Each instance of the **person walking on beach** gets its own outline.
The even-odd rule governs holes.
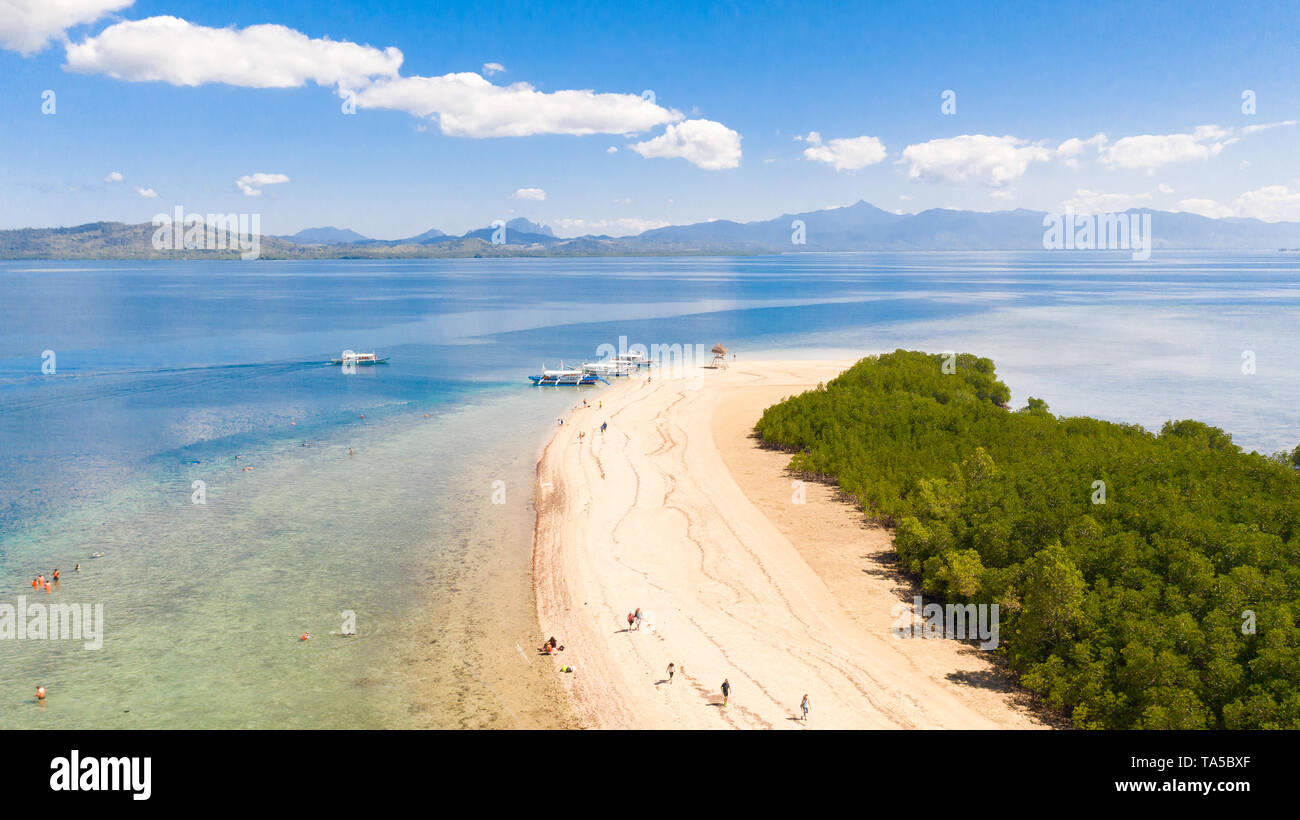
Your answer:
[[[628,632],[632,631],[633,625],[635,618],[634,613],[628,613],[627,617],[628,627]]]
[[[810,703],[809,696],[805,693],[803,696],[800,707],[802,714],[802,720],[806,722],[808,718],[808,714],[810,710]]]
[[[727,703],[730,694],[731,688],[729,680],[724,678],[723,682],[721,685],[721,689],[723,700],[722,706],[725,707]]]
[[[638,631],[642,625],[643,616],[640,608],[638,607],[635,611],[634,615],[635,619],[635,627]]]
[[[674,663],[670,662],[667,667],[668,682],[671,684],[673,680],[673,678],[675,671],[675,667]]]
[[[607,422],[603,422],[600,429],[603,435],[608,427]]]

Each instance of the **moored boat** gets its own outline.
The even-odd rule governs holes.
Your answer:
[[[607,359],[596,362],[583,362],[582,369],[584,373],[607,377],[629,376],[636,368],[635,364],[617,359]]]
[[[565,368],[562,362],[560,369],[549,370],[544,367],[541,374],[527,377],[537,386],[547,385],[564,386],[581,386],[592,385],[599,381],[608,384],[599,374],[585,372],[583,369]]]
[[[331,358],[331,364],[338,365],[348,364],[349,365],[373,365],[387,363],[390,357],[379,357],[374,353],[357,353],[350,351],[344,351],[341,358]]]

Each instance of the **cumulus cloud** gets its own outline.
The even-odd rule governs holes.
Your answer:
[[[902,154],[903,161],[909,165],[908,173],[909,179],[963,183],[972,181],[995,187],[1000,187],[1023,176],[1031,163],[1047,161],[1053,154],[1047,148],[1013,136],[963,135],[957,137],[937,139],[906,147]]]
[[[299,87],[310,81],[320,85],[338,85],[353,89],[377,77],[396,77],[404,56],[397,48],[380,49],[326,38],[312,38],[284,26],[271,24],[255,25],[243,29],[204,27],[169,15],[118,23],[78,44],[68,44],[65,69],[82,73],[96,73],[127,81],[159,81],[185,87],[216,83],[255,88]]]
[[[74,26],[93,22],[106,14],[130,6],[133,0],[0,0],[0,46],[27,56],[41,50],[50,40],[62,37],[65,30]]]
[[[813,131],[804,138],[809,145],[802,153],[805,159],[831,165],[836,171],[857,170],[883,161],[886,156],[885,146],[878,138],[870,136],[834,139],[824,143],[819,132]]]
[[[544,189],[536,188],[520,188],[513,193],[510,197],[511,199],[522,200],[544,201],[546,198],[546,193]]]
[[[615,146],[609,146],[606,150],[606,154],[613,154],[618,152],[618,148]]]
[[[1086,214],[1113,213],[1141,207],[1152,199],[1150,193],[1133,194],[1119,193],[1099,193],[1084,189],[1077,189],[1072,197],[1062,202],[1062,206]]]
[[[1055,151],[1055,155],[1063,160],[1063,164],[1070,168],[1075,169],[1079,168],[1079,157],[1084,153],[1085,149],[1092,147],[1099,151],[1104,148],[1108,140],[1104,133],[1099,133],[1088,139],[1070,138],[1061,143]]]
[[[683,115],[634,94],[598,93],[588,90],[562,90],[548,93],[539,91],[525,82],[499,87],[478,74],[468,72],[432,77],[405,77],[377,82],[357,92],[358,107],[401,110],[416,116],[436,118],[443,133],[449,136],[481,138],[527,136],[539,134],[588,135],[598,133],[628,133],[644,131],[661,124],[680,120]]]
[[[709,170],[718,170],[738,167],[742,156],[740,135],[722,124],[711,120],[693,119],[669,125],[663,134],[646,141],[633,144],[629,148],[645,158],[683,158],[701,168]]]
[[[1160,193],[1167,194],[1173,193],[1174,189],[1170,186],[1164,183],[1159,183],[1157,188]]]
[[[261,188],[266,185],[286,183],[290,181],[289,176],[282,174],[259,173],[241,176],[235,183],[245,196],[260,196],[262,192]]]
[[[598,133],[632,135],[684,121],[682,112],[658,105],[651,96],[583,90],[539,91],[526,82],[496,86],[483,75],[467,72],[430,77],[400,75],[403,53],[395,47],[382,49],[345,41],[309,37],[294,29],[272,24],[222,28],[204,27],[173,16],[158,16],[118,23],[67,47],[65,70],[101,74],[122,80],[190,86],[217,83],[253,88],[291,88],[309,83],[336,87],[360,108],[399,110],[436,121],[445,136],[480,138],[553,134],[586,135]],[[734,167],[739,161],[739,135],[716,123],[698,119],[680,134],[677,148],[718,167]],[[675,138],[666,137],[647,145],[647,150],[670,151]],[[505,70],[503,64],[491,62],[482,67],[489,76]],[[62,3],[66,0],[0,0],[4,3]],[[734,137],[734,150],[709,143]],[[708,157],[710,146],[718,156]]]
[[[157,198],[158,194],[152,188],[136,187],[135,190],[141,197],[148,198]]]
[[[1177,205],[1178,210],[1213,218],[1234,217],[1253,218],[1268,222],[1289,221],[1300,221],[1300,191],[1293,191],[1284,185],[1272,185],[1246,192],[1229,203],[1219,203],[1213,200],[1198,198],[1181,200]]]
[[[1132,170],[1138,169],[1151,170],[1164,165],[1206,159],[1216,156],[1227,146],[1237,141],[1231,130],[1215,125],[1204,125],[1196,128],[1190,133],[1158,135],[1142,135],[1125,137],[1108,146],[1102,153],[1102,161],[1109,166]]]
[[[121,182],[124,178],[120,172],[116,171],[113,171],[104,177],[104,182],[109,183]]]

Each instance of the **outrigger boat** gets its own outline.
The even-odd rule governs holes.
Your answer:
[[[373,365],[387,363],[390,357],[379,357],[374,353],[354,353],[350,351],[345,351],[342,358],[331,358],[331,364],[336,365],[348,364],[357,365]]]
[[[629,352],[613,360],[620,362],[639,367],[648,367],[652,364],[646,354],[638,352]]]
[[[619,359],[607,359],[597,362],[583,362],[582,369],[585,374],[601,376],[628,376],[636,369],[636,365]]]
[[[560,370],[547,370],[544,366],[541,375],[528,376],[535,385],[576,386],[592,385],[599,381],[608,384],[606,380],[594,373],[588,373],[580,369],[565,368],[562,362]]]

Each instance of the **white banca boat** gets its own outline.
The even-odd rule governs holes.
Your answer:
[[[562,362],[561,369],[553,370],[546,369],[544,365],[541,375],[528,376],[534,385],[577,386],[593,385],[597,382],[610,383],[596,373],[588,373],[581,369],[566,368]]]
[[[613,377],[628,376],[638,368],[635,364],[619,359],[607,359],[596,362],[583,362],[582,369],[584,373],[605,377]]]
[[[387,363],[390,357],[379,357],[374,353],[357,353],[350,351],[345,351],[341,358],[331,358],[331,364],[338,365],[373,365]]]

